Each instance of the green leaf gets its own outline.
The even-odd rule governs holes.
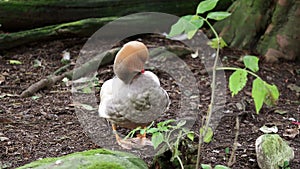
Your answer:
[[[195,15],[188,15],[181,17],[173,26],[172,24],[171,30],[168,36],[169,37],[173,37],[180,34],[184,32],[188,37],[190,39],[193,37],[200,27],[202,27],[204,22],[202,17]]]
[[[181,154],[179,150],[176,148],[174,150],[171,158],[170,161],[173,162],[175,158],[179,156]]]
[[[9,60],[9,64],[14,64],[18,65],[22,64],[22,62],[17,60]]]
[[[204,23],[204,22],[203,18],[197,15],[189,15],[182,17],[187,21],[192,24],[198,29],[202,27]]]
[[[225,153],[228,154],[230,153],[230,151],[229,147],[226,147],[225,149]]]
[[[158,132],[160,130],[157,128],[151,128],[147,130],[147,134],[148,133],[152,134]]]
[[[157,126],[160,127],[165,126],[171,123],[177,121],[173,119],[168,119],[170,120],[163,121],[158,123]]]
[[[192,142],[194,139],[194,132],[190,132],[187,134],[187,138],[189,138]]]
[[[35,100],[39,99],[41,97],[34,95],[36,96],[31,96],[32,99]]]
[[[197,8],[197,14],[202,14],[213,9],[213,7],[214,9],[216,5],[218,1],[219,0],[206,0],[201,2],[200,2]]]
[[[177,125],[177,127],[181,127],[185,125],[186,124],[186,120],[180,120]]]
[[[206,134],[203,139],[204,142],[206,143],[210,143],[212,139],[213,135],[213,131],[211,127],[208,127]],[[200,129],[200,133],[201,135],[205,133],[202,132],[204,132],[204,128],[202,126]]]
[[[210,12],[209,14],[208,12],[207,18],[217,20],[217,21],[222,20],[226,18],[231,15],[231,13],[225,12]]]
[[[188,39],[192,39],[195,34],[197,33],[198,29],[193,29],[195,30],[188,31],[187,34]]]
[[[36,67],[41,67],[42,65],[41,60],[40,62],[37,58],[36,60],[35,58],[33,67],[38,68]]]
[[[262,79],[258,78],[257,78],[253,81],[252,90],[252,97],[254,101],[257,115],[262,107],[264,101],[267,94],[267,91],[266,91],[264,83],[265,83]]]
[[[216,38],[211,39],[208,43],[208,46],[209,44],[212,48],[217,49],[219,47],[221,48],[221,49],[227,46],[228,46],[225,41],[224,41],[222,37],[219,37],[220,43],[220,45],[218,46],[218,39]]]
[[[229,81],[229,88],[232,93],[232,96],[236,95],[237,93],[243,89],[246,84],[247,80],[247,75],[248,73],[243,69],[239,69],[237,70],[230,76]]]
[[[172,26],[170,32],[168,36],[169,37],[173,37],[180,34],[184,32],[185,28],[184,24],[185,24],[183,19],[181,18],[173,25]]]
[[[185,21],[184,20],[185,25],[184,32],[186,35],[187,33],[188,39],[191,39],[196,33],[201,26],[202,28],[203,22],[204,24],[203,18],[196,15],[188,15],[183,17],[182,17]]]
[[[90,111],[94,110],[96,109],[91,106],[92,105],[84,104],[80,104],[83,108]]]
[[[216,169],[229,169],[231,168],[221,165],[217,165],[213,168]]]
[[[158,132],[153,134],[151,139],[154,149],[155,149],[164,141],[164,137],[162,133]]]
[[[256,72],[260,69],[259,68],[258,64],[259,58],[258,58],[255,56],[247,55],[243,57],[243,61],[246,68],[250,69],[251,71]]]
[[[141,127],[138,127],[130,131],[124,139],[131,138],[132,138],[137,131],[141,130]]]
[[[86,86],[88,87],[85,87],[82,89],[83,93],[88,94],[93,92],[91,88],[92,87]]]
[[[276,86],[274,85],[272,85],[265,83],[266,91],[266,95],[264,101],[264,103],[268,105],[269,106],[275,105],[276,104],[279,97],[279,92]]]
[[[212,169],[211,165],[207,164],[201,164],[201,168],[204,169]]]

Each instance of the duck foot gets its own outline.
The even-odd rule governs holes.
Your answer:
[[[136,138],[120,139],[121,138],[117,139],[117,143],[123,148],[125,149],[129,149],[129,150],[133,148],[137,149],[142,148],[146,146],[153,146],[152,142],[150,142],[152,141],[146,138],[142,138],[138,137]]]

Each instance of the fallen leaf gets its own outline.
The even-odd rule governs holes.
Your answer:
[[[9,97],[14,97],[19,95],[14,94],[4,93],[0,95],[0,98]]]
[[[9,60],[9,64],[18,64],[16,65],[22,64],[22,62],[17,60]]]
[[[290,129],[286,129],[284,133],[283,132],[283,136],[291,138],[295,138],[299,133],[299,129],[297,128],[294,128]]]
[[[41,67],[42,66],[42,62],[37,59],[34,60],[34,65],[32,65],[36,68],[37,67]]]
[[[0,74],[0,84],[2,84],[5,80],[5,76],[4,76]]]
[[[287,114],[289,112],[286,110],[276,110],[273,112],[280,114],[280,115]]]
[[[71,103],[73,104],[69,104],[68,106],[81,107],[85,109],[90,111],[95,110],[97,109],[95,108],[90,105],[81,103]]]
[[[198,56],[198,50],[196,50],[196,52],[191,54],[192,59],[193,58],[197,58]]]
[[[1,141],[6,141],[10,139],[6,137],[0,137],[0,141],[3,142]]]
[[[36,100],[40,98],[40,96],[37,96],[35,95],[30,97],[34,100]]]
[[[289,88],[291,90],[297,92],[295,93],[300,93],[300,87],[295,84],[290,84],[286,87]]]
[[[70,62],[70,56],[71,58],[70,53],[71,52],[69,52],[65,50],[64,52],[63,50],[61,62],[64,64],[66,64]]]
[[[259,130],[266,134],[273,133],[277,133],[278,131],[278,130],[277,126],[268,127],[264,125],[265,126],[262,126]]]

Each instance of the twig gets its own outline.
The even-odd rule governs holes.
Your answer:
[[[56,83],[57,81],[61,81],[64,77],[64,75],[60,75],[58,76],[48,76],[48,77],[41,80],[33,84],[24,91],[21,93],[20,97],[22,97],[22,98],[31,96],[38,91],[43,88],[49,87]]]
[[[212,67],[212,71],[211,94],[211,101],[208,110],[207,119],[206,117],[204,131],[202,135],[200,134],[201,137],[200,137],[198,145],[198,151],[197,156],[196,169],[198,169],[200,165],[200,158],[201,150],[200,152],[202,145],[203,141],[203,137],[207,134],[207,132],[210,122],[213,111],[214,104],[215,100],[215,96],[216,80],[216,76],[217,66],[219,58],[220,43],[220,39],[217,33],[214,29],[212,25],[210,24],[208,20],[204,19],[204,20],[209,26],[213,32],[215,36],[217,39],[218,44],[217,48],[216,55],[214,62],[213,69]]]
[[[236,116],[236,124],[235,129],[236,127],[236,132],[233,146],[232,150],[231,155],[227,164],[230,168],[236,161],[236,157],[235,154],[237,147],[238,141],[237,143],[239,132],[239,118],[240,117]]]

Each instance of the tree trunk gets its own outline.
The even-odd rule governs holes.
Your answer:
[[[281,58],[291,60],[300,59],[300,54],[299,41],[300,29],[296,26],[300,24],[300,4],[299,0],[263,0],[265,1],[257,0],[236,0],[228,10],[233,14],[223,21],[218,22],[214,25],[216,29],[227,43],[232,47],[235,47],[243,49],[249,49],[260,53],[265,56],[266,61],[273,62]]]
[[[198,2],[194,0],[171,0],[167,1],[153,0],[85,0],[69,0],[65,1],[57,0],[33,0],[29,1],[15,0],[10,0],[8,1],[0,1],[0,23],[1,25],[0,30],[5,31],[17,31],[57,24],[75,21],[88,18],[117,17],[133,13],[142,12],[162,12],[177,15],[184,15],[194,12]]]
[[[83,37],[87,37],[91,35],[95,32],[101,27],[107,23],[112,21],[117,18],[112,17],[108,17],[110,18],[93,18],[81,20],[79,21],[62,24],[49,26],[23,31],[13,33],[1,34],[0,35],[0,50],[8,49],[32,42],[55,39],[64,38],[72,36]],[[125,24],[127,23],[122,23]]]

